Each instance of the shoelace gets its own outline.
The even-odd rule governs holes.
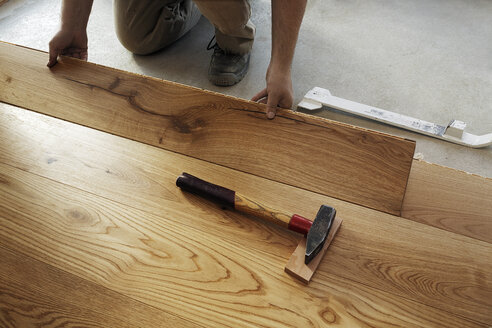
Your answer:
[[[215,49],[216,48],[220,48],[215,40],[216,40],[215,34],[209,42],[207,46],[207,50]]]
[[[214,35],[207,45],[207,50],[214,50],[214,53],[218,53],[222,54],[229,55],[229,53],[220,47],[216,41],[216,39],[215,35]]]

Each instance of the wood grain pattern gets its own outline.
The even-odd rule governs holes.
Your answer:
[[[213,246],[214,252],[233,258],[252,271],[265,291],[264,298],[258,301],[278,305],[277,298],[291,300],[293,295],[317,304],[331,304],[326,315],[342,326],[390,326],[470,326],[491,322],[490,313],[491,249],[489,244],[319,195],[165,151],[26,111],[3,105],[0,118],[0,162],[7,162],[24,170],[33,172],[119,202],[166,219],[166,227],[200,230],[200,242],[226,243],[225,250]],[[313,217],[320,204],[332,204],[346,221],[322,262],[308,289],[301,288],[288,277],[278,276],[297,243],[296,235],[220,208],[197,197],[180,193],[174,185],[175,178],[182,170],[191,171],[204,178],[247,194],[255,192],[263,202],[279,204],[281,210],[301,212]],[[46,198],[45,180],[40,180],[27,193],[9,202],[26,209],[40,201],[47,209],[55,204],[69,209],[76,204],[96,217],[120,217],[108,210],[108,204],[94,205],[91,197],[87,200],[74,191],[69,192],[55,184],[50,189],[54,196]],[[80,269],[74,264],[66,263],[58,253],[63,247],[57,246],[48,254],[39,254],[42,247],[35,245],[28,248],[21,242],[18,247],[70,270],[88,279],[93,279],[88,268]],[[120,247],[97,239],[112,239],[102,232],[82,238],[85,243],[97,243],[108,252],[115,252]],[[79,230],[85,228],[72,223],[69,232],[62,230],[61,235],[81,239]],[[40,243],[54,243],[34,226],[31,232]],[[130,292],[133,297],[149,298],[137,291],[147,280],[139,280]],[[97,271],[104,276],[112,276],[118,269],[104,265]],[[56,220],[64,221],[56,216],[51,219],[38,218],[39,223],[57,227]],[[132,245],[138,238],[123,232],[120,236]],[[93,252],[86,250],[84,263],[93,263]],[[159,289],[162,284],[169,286],[167,282],[153,282],[152,286]],[[9,224],[15,226],[24,220],[12,218]],[[126,293],[129,289],[123,286],[110,286]],[[60,202],[60,198],[73,194],[69,201]],[[67,210],[58,209],[57,213],[66,217]],[[133,216],[123,209],[122,218]],[[25,214],[28,218],[45,209]],[[317,326],[316,318],[306,326]],[[229,243],[236,245],[231,256]],[[26,183],[37,180],[25,176]],[[6,190],[10,190],[19,183],[12,183]],[[276,294],[276,290],[285,290],[285,294]],[[147,270],[137,265],[138,272]],[[243,257],[254,259],[252,263]],[[186,292],[182,297],[188,299]]]
[[[307,265],[305,263],[305,256],[307,237],[302,238],[298,245],[290,257],[288,262],[284,269],[288,273],[293,276],[297,279],[301,280],[303,283],[308,284],[313,276],[323,257],[341,225],[342,221],[339,217],[335,217],[333,225],[322,249],[314,259]]]
[[[421,161],[415,161],[412,167],[401,215],[406,218],[474,238],[492,243],[492,179],[486,178]]]
[[[133,74],[64,57],[51,71],[46,67],[47,53],[0,42],[0,101],[9,103],[97,129],[264,177],[394,214],[399,214],[415,147],[415,142],[372,131],[280,109],[274,121],[267,121],[265,114],[265,105],[246,101],[173,83]]]
[[[281,212],[277,210],[262,204],[257,201],[244,196],[237,192],[235,194],[235,201],[234,205],[235,209],[239,211],[264,220],[280,226],[286,229],[288,228],[292,215],[286,214]]]
[[[4,328],[25,327],[140,327],[202,327],[180,318],[179,318],[83,279],[31,258],[11,249],[0,247],[0,326]]]
[[[304,287],[287,276],[281,274],[285,258],[259,251],[241,247],[236,243],[212,236],[201,230],[177,224],[166,218],[153,215],[116,203],[1,164],[0,195],[2,202],[0,209],[0,245],[7,245],[33,257],[148,304],[209,327],[246,327],[251,326],[284,327],[322,327],[333,322],[346,327],[365,326],[372,322],[375,326],[425,326],[441,317],[446,317],[441,326],[455,326],[457,322],[469,327],[478,324],[447,312],[401,298],[343,279],[336,276],[320,279],[320,271],[313,283],[316,287]],[[352,285],[354,289],[347,293],[347,285]]]

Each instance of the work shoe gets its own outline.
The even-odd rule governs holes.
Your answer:
[[[250,53],[242,55],[228,53],[219,47],[220,46],[216,43],[211,47],[214,37],[209,43],[207,50],[214,49],[214,53],[212,55],[208,75],[209,80],[214,84],[218,86],[231,86],[241,81],[248,71],[250,58]]]

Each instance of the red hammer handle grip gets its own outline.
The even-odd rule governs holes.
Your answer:
[[[313,222],[299,215],[295,214],[294,214],[291,219],[289,223],[288,229],[293,231],[307,235],[313,223]]]

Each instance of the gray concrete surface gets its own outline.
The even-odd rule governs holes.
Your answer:
[[[467,122],[471,134],[492,133],[492,1],[480,0],[457,0],[361,1],[310,0],[300,35],[293,68],[295,103],[299,102],[307,91],[315,86],[329,89],[333,95],[437,123],[445,124],[453,118]],[[264,86],[264,75],[269,62],[270,46],[270,0],[252,0],[253,20],[257,27],[257,36],[253,52],[250,72],[240,84],[226,88],[216,87],[209,83],[206,76],[210,54],[205,48],[213,33],[213,27],[203,18],[189,34],[165,50],[150,56],[135,56],[128,52],[118,43],[113,27],[111,0],[96,0],[88,27],[89,41],[89,60],[101,64],[169,80],[248,99]],[[60,0],[10,0],[0,8],[0,40],[44,50],[48,50],[48,42],[59,26]],[[492,177],[492,147],[481,149],[471,149],[388,126],[326,110],[321,110],[313,114],[417,140],[417,151],[425,160],[484,176]]]

